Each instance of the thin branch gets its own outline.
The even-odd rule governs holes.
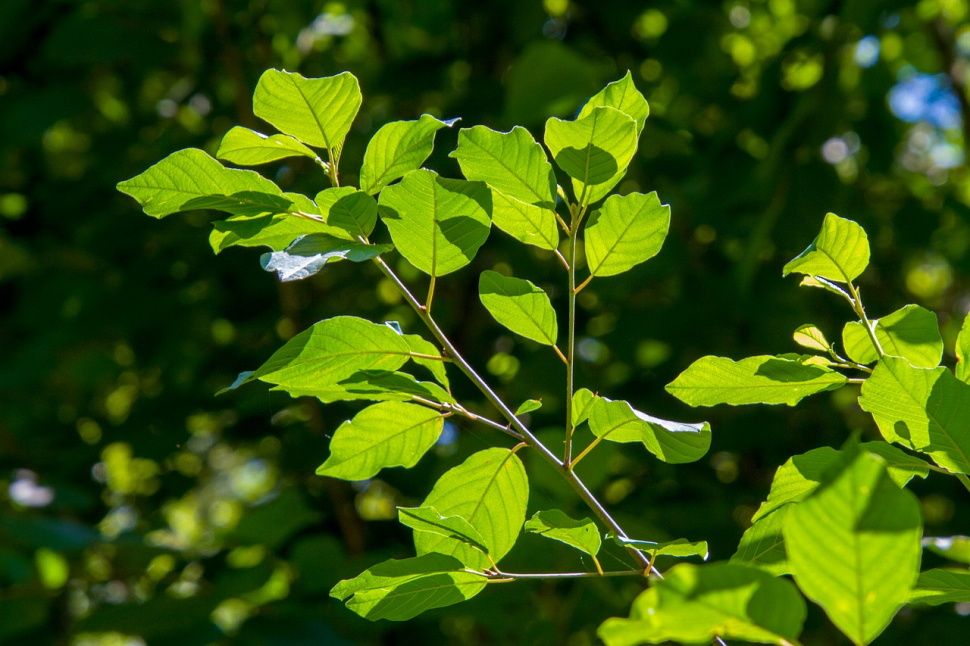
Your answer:
[[[622,576],[644,576],[644,572],[640,570],[625,570],[621,571],[589,572],[555,573],[508,573],[501,571],[494,571],[494,574],[484,573],[488,578],[495,577],[499,579],[515,580],[520,579],[558,579],[581,578],[592,578]]]
[[[581,214],[577,217],[578,208],[570,204],[570,212],[573,216],[570,229],[568,242],[569,250],[568,293],[568,324],[566,384],[565,415],[566,413],[565,430],[564,453],[563,462],[567,470],[571,469],[573,424],[572,417],[572,402],[574,391],[575,330],[576,285],[575,281],[576,271],[576,244]]]
[[[874,325],[870,321],[867,316],[858,290],[851,281],[847,281],[848,290],[853,301],[853,308],[860,318],[875,349],[880,357],[884,356],[884,351],[875,333]]]
[[[518,433],[503,425],[482,416],[474,414],[468,411],[463,407],[457,404],[442,403],[416,396],[412,396],[412,401],[438,410],[444,412],[457,414],[470,420],[479,422],[494,429],[509,435],[521,442],[525,439]]]
[[[592,451],[594,447],[598,445],[603,438],[602,437],[598,437],[589,445],[575,458],[570,462],[569,467],[571,469],[575,468],[575,467],[588,453]]]
[[[569,363],[568,359],[566,357],[558,347],[559,346],[553,345],[552,347],[555,351],[561,360],[568,365]]]
[[[569,263],[558,249],[555,249],[554,252],[555,255],[567,270],[569,269]]]
[[[586,280],[573,290],[576,295],[581,291],[593,280],[594,276],[591,274]]]

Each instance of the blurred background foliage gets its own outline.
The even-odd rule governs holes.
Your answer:
[[[428,613],[407,624],[367,623],[326,596],[332,584],[384,559],[411,555],[410,532],[393,521],[395,505],[419,503],[439,475],[472,452],[505,440],[460,422],[413,471],[388,470],[372,481],[351,484],[316,477],[330,434],[355,408],[294,399],[254,386],[216,399],[212,394],[313,321],[346,312],[399,323],[418,332],[417,320],[373,267],[341,263],[303,283],[282,285],[259,267],[254,250],[232,249],[215,258],[206,240],[213,214],[198,212],[154,222],[113,186],[183,146],[213,150],[232,124],[260,127],[250,109],[256,78],[270,66],[322,77],[348,69],[360,78],[365,100],[343,156],[344,178],[352,177],[368,137],[383,123],[427,113],[502,129],[521,123],[540,136],[545,117],[573,115],[585,98],[629,69],[652,107],[640,147],[620,192],[657,190],[674,214],[671,234],[659,257],[622,276],[594,281],[580,296],[579,383],[660,416],[713,423],[712,453],[697,464],[673,467],[630,445],[599,448],[579,469],[634,537],[710,540],[713,560],[729,558],[776,469],[790,455],[823,445],[839,446],[855,429],[877,438],[876,426],[857,407],[852,387],[810,399],[798,407],[688,409],[663,392],[663,386],[700,355],[744,356],[797,350],[790,332],[811,321],[835,339],[851,314],[840,300],[781,278],[781,265],[809,244],[827,210],[861,222],[873,242],[873,262],[860,284],[875,317],[914,301],[936,311],[949,346],[970,303],[970,175],[965,157],[970,123],[970,7],[967,0],[762,0],[623,2],[612,0],[346,0],[4,0],[0,5],[0,642],[15,644],[127,645],[262,644],[592,644],[600,620],[627,612],[637,581],[589,580],[500,586],[463,605]],[[471,267],[438,283],[437,314],[473,363],[485,369],[513,406],[530,396],[543,398],[530,423],[557,447],[562,404],[557,357],[496,327],[475,295],[478,272],[501,264],[545,287],[561,307],[564,278],[555,261],[495,231]],[[903,610],[879,644],[936,644],[965,642],[967,605]],[[912,484],[922,502],[928,536],[967,533],[968,500],[951,478]],[[510,570],[590,568],[573,552],[524,535],[508,560]],[[533,460],[531,510],[553,507],[584,513],[570,492]],[[312,161],[298,160],[266,169],[283,188],[313,194],[327,183]],[[456,177],[455,131],[442,131],[429,166]],[[803,643],[838,644],[842,639],[814,607]],[[423,279],[401,261],[400,271],[421,291]],[[457,391],[478,401],[466,383]]]

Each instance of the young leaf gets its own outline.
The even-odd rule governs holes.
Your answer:
[[[588,100],[579,113],[580,118],[587,116],[597,107],[603,106],[615,108],[636,121],[636,133],[638,137],[642,132],[646,119],[649,115],[649,106],[646,100],[634,85],[630,70],[619,80],[610,83],[602,90]]]
[[[556,314],[545,291],[526,280],[503,276],[495,271],[487,270],[480,275],[479,292],[481,302],[498,322],[513,332],[542,344],[554,346],[556,342],[558,331]]]
[[[799,345],[806,348],[822,352],[828,352],[831,346],[821,331],[814,325],[808,324],[803,325],[796,329],[793,335],[794,341]]]
[[[331,455],[315,472],[320,475],[355,481],[371,478],[384,468],[399,466],[411,469],[440,437],[443,426],[443,418],[439,412],[418,405],[392,401],[375,404],[363,409],[351,420],[345,422],[336,429],[330,444]]]
[[[518,457],[506,448],[492,448],[473,454],[461,464],[443,474],[421,506],[435,508],[442,516],[461,516],[480,533],[492,559],[497,563],[513,546],[524,523],[529,493],[529,486],[524,467]],[[453,555],[470,568],[479,569],[489,566],[490,562],[481,552],[460,541],[443,536],[420,532],[413,537],[418,554],[434,552]]]
[[[487,554],[488,550],[482,535],[463,518],[459,516],[444,517],[431,507],[420,507],[412,508],[398,507],[398,518],[400,523],[418,532],[425,532],[448,537],[463,542],[480,551]]]
[[[956,342],[956,348],[957,364],[955,370],[956,377],[964,383],[970,383],[970,313],[968,313],[964,321]]]
[[[442,178],[430,171],[422,169],[407,173],[400,183],[384,188],[379,197],[380,213],[399,252],[418,269],[432,276],[441,276],[462,268],[470,262],[489,234],[491,210],[491,193],[484,183]]]
[[[389,560],[372,567],[354,579],[341,581],[331,590],[330,595],[345,602],[348,608],[363,617],[372,621],[383,619],[402,621],[410,619],[428,610],[446,606],[470,599],[483,590],[488,582],[483,575],[469,572],[462,563],[453,557],[442,554],[427,554],[418,557],[400,560]]]
[[[516,410],[514,414],[517,416],[532,412],[539,410],[542,406],[541,400],[528,399],[523,402]]]
[[[525,128],[517,126],[507,133],[498,132],[482,126],[459,130],[458,147],[449,155],[457,160],[465,177],[469,180],[486,182],[490,188],[506,196],[526,204],[542,207],[554,218],[551,210],[556,206],[556,180],[551,166],[542,148]]]
[[[597,633],[607,646],[633,646],[637,644],[673,641],[688,644],[709,644],[715,636],[730,640],[738,640],[789,646],[796,642],[807,614],[805,603],[793,585],[787,580],[774,578],[762,570],[741,565],[720,563],[701,566],[685,563],[672,568],[634,601],[629,619],[611,618],[601,625]]]
[[[632,408],[630,404],[624,401],[612,401],[606,398],[595,398],[589,416],[589,426],[594,435],[603,439],[619,443],[640,442],[652,453],[665,462],[676,464],[696,461],[704,455],[710,447],[711,437],[710,427],[707,423],[691,424],[667,421],[647,415]]]
[[[846,384],[846,376],[823,366],[806,365],[800,361],[783,357],[765,356],[750,357],[736,362],[727,358],[708,356],[697,360],[666,387],[666,391],[691,406],[712,406],[720,404],[739,405],[760,403],[769,404],[785,404],[793,406],[806,396],[839,388]]]
[[[272,182],[253,171],[228,169],[203,151],[196,149],[185,149],[171,154],[134,178],[118,183],[118,190],[136,199],[146,214],[158,218],[182,211],[201,209],[221,210],[237,215],[252,215],[288,212],[292,207],[292,201],[283,196],[282,191]]]
[[[875,327],[876,336],[884,352],[890,355],[903,357],[914,367],[933,368],[938,366],[943,354],[944,346],[936,314],[918,305],[908,305],[878,320],[872,322]],[[878,354],[862,322],[854,321],[847,323],[843,330],[842,337],[843,346],[849,358],[858,363],[869,364],[878,360]]]
[[[970,537],[964,536],[951,536],[949,537],[924,537],[922,541],[923,547],[951,561],[967,564],[970,564]]]
[[[940,466],[954,473],[970,473],[970,385],[961,382],[945,367],[929,369],[913,367],[904,359],[886,355],[876,366],[872,375],[863,383],[859,404],[863,409],[872,414],[883,436],[887,441],[901,444],[928,455]]]
[[[413,170],[418,169],[432,152],[436,132],[442,128],[452,126],[458,119],[443,121],[424,113],[418,120],[390,122],[381,127],[367,145],[360,171],[360,186],[362,191],[372,195],[378,193],[382,188]]]
[[[587,206],[604,198],[623,176],[637,148],[637,126],[635,121],[625,114],[611,107],[596,107],[587,115],[573,121],[565,121],[551,117],[546,123],[544,140],[556,163],[572,180],[572,184],[577,203]]]
[[[251,216],[247,215],[233,216],[228,219],[214,222],[212,231],[209,238],[210,245],[217,254],[223,250],[233,246],[253,247],[264,246],[274,251],[283,251],[295,240],[304,235],[319,233],[330,235],[341,233],[323,222],[294,216],[284,213]]]
[[[655,191],[647,195],[632,193],[624,196],[614,195],[606,199],[601,208],[593,212],[586,226],[584,243],[587,264],[591,273],[596,276],[611,276],[624,272],[656,255],[660,250],[668,232],[670,219],[670,207],[660,203]]]
[[[757,520],[745,531],[740,541],[736,553],[731,557],[730,562],[759,568],[775,576],[780,576],[791,573],[787,558],[783,536],[783,528],[788,515],[793,506],[788,505],[765,517]]]
[[[783,529],[785,545],[795,581],[804,593],[822,607],[836,626],[856,644],[867,644],[880,634],[909,596],[918,576],[921,553],[920,542],[922,523],[919,503],[915,496],[893,483],[882,460],[853,448],[854,455],[838,472],[832,473],[817,492],[791,509]]]
[[[939,605],[945,603],[970,603],[970,573],[964,571],[937,569],[931,569],[920,574],[916,586],[909,599],[909,603],[923,603],[931,605]]]
[[[292,137],[285,135],[276,135],[268,136],[241,126],[236,126],[229,130],[223,138],[216,155],[220,159],[239,165],[252,166],[268,163],[295,156],[304,156],[314,159],[318,157],[316,153]]]
[[[572,403],[572,425],[575,427],[587,420],[593,403],[597,397],[588,389],[584,388],[580,388],[573,394]]]
[[[549,250],[555,250],[559,243],[559,231],[555,212],[548,208],[525,203],[492,189],[493,221],[496,226],[521,242]]]
[[[632,548],[649,555],[653,558],[661,556],[668,556],[680,558],[698,556],[705,560],[709,557],[708,542],[691,542],[686,539],[677,539],[665,542],[656,542],[637,540],[621,537],[611,530],[607,535],[607,539],[611,540],[621,547]]]
[[[264,72],[258,81],[253,100],[254,114],[283,132],[306,144],[331,150],[334,158],[338,158],[342,144],[361,105],[361,94],[357,80],[349,71],[331,77],[307,79],[296,73],[271,69]]]
[[[393,250],[393,246],[388,244],[377,245],[355,242],[334,237],[324,233],[316,233],[299,237],[283,251],[263,254],[260,261],[264,270],[277,272],[280,282],[286,282],[303,279],[317,273],[328,263],[341,260],[348,260],[354,262],[363,262],[376,257],[383,253]]]
[[[328,225],[346,233],[342,237],[348,237],[355,241],[360,237],[366,238],[372,233],[377,221],[378,205],[374,197],[350,187],[333,187],[319,192],[314,200],[321,212],[325,214],[325,218]]]
[[[825,217],[820,234],[804,252],[784,266],[782,275],[786,276],[793,272],[826,279],[839,283],[849,283],[861,274],[869,264],[870,250],[867,236],[863,228],[853,221],[842,218],[829,212]]]
[[[545,511],[539,511],[529,520],[525,524],[525,531],[539,534],[551,539],[559,541],[595,557],[598,553],[601,546],[601,539],[595,522],[588,518],[577,520],[571,518],[561,511],[553,509]]]

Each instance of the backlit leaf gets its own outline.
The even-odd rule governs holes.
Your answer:
[[[548,208],[524,203],[492,189],[493,221],[496,226],[521,242],[554,251],[559,245],[559,230],[554,211]]]
[[[269,136],[240,126],[236,126],[229,130],[223,138],[216,155],[220,159],[239,165],[252,166],[263,164],[294,156],[304,156],[313,159],[318,158],[317,154],[294,138],[287,135],[275,135]]]
[[[614,195],[606,199],[601,208],[593,212],[585,228],[585,246],[586,262],[591,273],[596,276],[611,276],[624,272],[656,255],[660,250],[668,232],[670,217],[670,207],[660,203],[655,191],[649,194],[632,193],[624,196]]]
[[[525,414],[539,410],[542,406],[541,400],[528,399],[523,402],[516,410],[514,414],[517,416]]]
[[[970,313],[968,313],[964,321],[956,342],[956,348],[957,364],[955,369],[956,377],[965,383],[970,383]]]
[[[938,366],[943,354],[944,346],[936,314],[918,305],[908,305],[876,321],[871,321],[875,328],[876,336],[884,352],[891,355],[905,358],[910,364],[917,367],[932,368]],[[843,328],[842,341],[848,358],[856,362],[866,364],[874,363],[879,357],[862,321],[851,321]]]
[[[736,362],[727,358],[708,356],[697,360],[665,388],[668,392],[691,406],[712,406],[720,404],[740,405],[757,403],[794,405],[806,396],[829,390],[834,390],[846,384],[846,377],[824,366],[806,365],[800,361],[783,357],[765,356],[750,357]]]
[[[652,453],[663,461],[676,464],[696,461],[704,455],[710,447],[711,437],[710,427],[707,423],[689,424],[664,420],[647,415],[632,408],[630,404],[624,401],[612,401],[606,398],[597,398],[592,405],[589,417],[589,426],[594,435],[603,439],[619,443],[640,442]]]
[[[575,427],[587,420],[593,403],[596,397],[588,388],[580,388],[573,394],[572,403],[572,424]]]
[[[788,515],[793,506],[788,505],[765,517],[756,520],[743,534],[736,552],[730,559],[730,563],[738,563],[759,568],[775,576],[780,576],[791,572],[788,562],[783,537],[783,528]]]
[[[796,329],[793,335],[794,341],[799,345],[806,348],[822,352],[828,352],[831,345],[827,340],[822,332],[815,325],[803,325]]]
[[[931,605],[939,605],[945,603],[970,603],[970,573],[963,571],[936,569],[931,569],[920,574],[917,584],[909,599],[909,603],[923,603]]]
[[[401,402],[389,401],[374,404],[360,411],[354,418],[343,423],[334,432],[330,445],[331,454],[315,473],[320,475],[355,481],[371,478],[384,468],[399,466],[409,468],[415,465],[440,436],[443,426],[443,418],[440,412],[421,406]]]
[[[283,251],[298,238],[304,235],[319,233],[332,235],[335,231],[324,222],[293,216],[285,213],[250,216],[246,215],[234,216],[228,219],[214,222],[212,231],[209,238],[210,245],[217,254],[223,250],[233,246],[253,247],[264,246],[276,251]]]
[[[398,519],[402,524],[411,528],[417,532],[425,532],[445,536],[463,542],[484,553],[488,552],[484,537],[461,516],[454,516],[444,517],[431,507],[420,507],[412,508],[398,507]]]
[[[385,186],[398,179],[407,173],[420,167],[432,152],[436,132],[444,127],[451,127],[458,119],[443,121],[425,113],[418,120],[390,122],[381,127],[370,140],[365,152],[360,171],[360,186],[362,191],[369,194],[376,194]]]
[[[314,201],[323,214],[328,225],[346,232],[350,238],[356,241],[361,236],[366,238],[372,233],[377,221],[378,213],[378,203],[372,196],[351,187],[333,187],[320,192],[316,196]]]
[[[325,404],[340,401],[368,400],[373,401],[411,401],[413,397],[420,397],[424,399],[446,403],[455,403],[455,399],[435,383],[417,381],[411,374],[382,370],[361,370],[334,384],[316,385],[304,392],[297,388],[290,386],[284,389],[278,385],[270,390],[285,390],[295,397],[304,396],[315,397]]]
[[[588,518],[577,520],[570,517],[560,510],[554,510],[539,511],[525,523],[525,531],[539,534],[551,539],[559,541],[595,557],[598,553],[601,546],[601,538],[595,522]]]
[[[642,133],[646,119],[649,115],[649,106],[646,100],[634,84],[630,70],[619,80],[610,83],[602,90],[590,98],[579,113],[580,118],[587,116],[597,107],[603,106],[615,108],[636,121],[636,132],[638,136]]]
[[[870,254],[868,239],[864,229],[853,221],[842,218],[829,212],[825,217],[820,234],[804,252],[784,266],[783,271],[784,276],[794,272],[822,278],[839,283],[848,283],[860,275],[868,265]]]
[[[555,345],[558,332],[556,313],[553,309],[548,296],[543,290],[526,280],[504,276],[495,271],[487,270],[480,275],[479,294],[482,303],[498,322],[515,333],[545,345]]]
[[[631,548],[649,555],[653,558],[661,556],[667,556],[679,558],[698,556],[705,560],[710,556],[707,542],[691,542],[686,539],[676,539],[671,541],[657,542],[638,540],[621,537],[612,530],[607,534],[607,538],[613,541],[618,545],[625,548]]]

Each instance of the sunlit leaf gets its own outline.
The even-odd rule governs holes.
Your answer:
[[[316,385],[304,392],[298,388],[290,386],[284,388],[277,386],[270,390],[284,390],[295,397],[304,396],[315,397],[325,404],[340,401],[368,400],[373,401],[410,401],[415,397],[446,403],[455,403],[455,399],[435,383],[417,381],[411,374],[382,370],[361,370],[334,384]]]
[[[839,283],[848,283],[860,275],[868,265],[870,254],[868,239],[864,229],[853,221],[842,218],[829,212],[825,217],[820,234],[804,252],[784,266],[783,275],[798,273],[816,276]]]
[[[306,144],[333,150],[334,157],[339,157],[339,151],[361,104],[361,95],[357,79],[347,71],[331,77],[306,79],[300,74],[270,69],[264,72],[258,81],[253,100],[253,109],[255,115],[271,124],[283,133],[291,136]]]
[[[909,603],[922,603],[932,605],[939,605],[945,603],[970,603],[970,572],[953,570],[931,569],[920,574],[916,586],[909,599]]]
[[[517,416],[533,412],[540,409],[542,406],[541,400],[529,399],[523,402],[516,410],[514,414]]]
[[[657,542],[638,540],[621,537],[612,530],[607,533],[607,539],[611,540],[621,547],[634,549],[649,555],[653,558],[661,556],[667,556],[679,558],[698,556],[705,560],[709,557],[708,543],[704,541],[698,542],[691,542],[686,539],[676,539],[671,541]]]
[[[435,357],[441,357],[441,353],[436,346],[419,335],[413,334],[403,334],[402,338],[408,345],[412,353],[412,360],[430,371],[437,381],[447,388],[451,387],[446,371],[446,362]],[[414,354],[427,355],[424,357],[420,357],[414,356]]]
[[[596,107],[587,115],[573,121],[565,121],[551,117],[546,123],[545,142],[553,156],[555,162],[572,180],[572,184],[577,203],[584,205],[595,203],[607,195],[623,176],[637,148],[637,123],[625,114],[611,107]]]
[[[704,455],[710,447],[711,437],[710,427],[707,423],[691,424],[669,421],[653,417],[632,408],[630,404],[624,401],[612,401],[606,398],[596,398],[589,413],[589,426],[594,435],[605,440],[622,443],[641,442],[652,453],[663,461],[676,464],[696,461]]]
[[[317,154],[294,138],[287,135],[276,135],[268,136],[241,126],[236,126],[229,130],[223,138],[216,154],[217,158],[225,160],[237,165],[253,166],[267,163],[294,156],[304,156],[313,159],[317,159]]]
[[[595,522],[588,518],[577,520],[570,517],[560,510],[554,510],[539,511],[525,523],[525,531],[539,534],[551,539],[559,541],[595,557],[598,553],[601,546],[601,538]]]
[[[918,305],[908,305],[876,321],[871,321],[875,328],[876,336],[884,352],[891,355],[905,358],[910,364],[917,367],[932,368],[938,366],[943,354],[944,346],[936,314]],[[848,357],[855,362],[866,364],[872,363],[878,359],[878,354],[862,322],[853,320],[844,327],[842,335],[842,342]]]
[[[951,561],[967,564],[970,564],[970,537],[966,536],[951,536],[949,537],[924,537],[922,541],[923,547]]]
[[[749,641],[787,646],[796,643],[807,613],[804,601],[790,581],[775,578],[762,570],[742,565],[722,563],[699,565],[684,563],[672,568],[649,589],[640,594],[633,603],[629,619],[611,618],[602,624],[597,633],[607,646],[633,646],[646,643],[657,644],[673,641],[688,644],[709,644],[715,636],[730,640]]]
[[[458,119],[443,121],[425,113],[418,120],[406,121],[397,121],[385,124],[376,132],[367,145],[360,171],[360,186],[362,191],[369,194],[376,194],[385,186],[398,179],[407,173],[420,167],[432,152],[436,132],[444,127],[451,127]]]
[[[455,604],[473,597],[483,590],[487,583],[485,576],[467,571],[462,563],[453,557],[442,554],[426,554],[413,558],[398,560],[389,560],[370,568],[354,579],[341,581],[331,590],[330,595],[345,602],[348,608],[361,616],[373,621],[381,619],[404,621],[412,618],[428,610]]]
[[[214,222],[209,238],[210,245],[217,254],[223,250],[233,246],[253,247],[264,246],[274,251],[283,251],[298,238],[304,235],[319,233],[331,235],[336,232],[324,222],[303,218],[282,213],[251,216],[247,215],[234,216],[228,219]]]
[[[460,516],[481,534],[489,554],[496,563],[505,556],[514,544],[524,523],[529,493],[529,486],[524,467],[516,455],[504,448],[492,448],[473,454],[462,463],[441,476],[421,506],[435,508],[442,516]],[[414,535],[416,551],[420,554],[435,552],[452,555],[469,567],[477,569],[488,567],[490,563],[481,552],[470,547],[464,542],[439,535],[421,532]]]
[[[597,107],[605,106],[615,108],[636,121],[636,132],[638,136],[642,133],[646,119],[649,115],[649,106],[646,100],[634,84],[630,70],[620,79],[610,83],[602,90],[590,98],[579,113],[580,118],[587,116]]]
[[[366,238],[372,233],[378,218],[378,203],[372,196],[351,187],[333,187],[322,191],[317,194],[314,200],[323,214],[328,225],[346,232],[351,239],[356,241],[361,236]]]
[[[810,349],[822,352],[828,352],[831,346],[822,332],[814,325],[803,325],[796,329],[793,335],[794,341],[801,346]]]
[[[493,221],[496,226],[521,242],[554,251],[559,245],[559,230],[554,211],[548,208],[525,203],[494,190],[492,191]]]
[[[856,644],[867,644],[880,634],[909,596],[918,576],[921,553],[922,520],[919,503],[913,494],[899,487],[890,477],[882,460],[858,449],[850,449],[854,453],[841,469],[829,473],[822,486],[809,498],[792,507],[784,526],[783,533],[790,566],[796,582],[803,592],[825,610],[831,620]]]
[[[697,360],[665,388],[668,392],[691,406],[712,406],[720,404],[740,405],[757,403],[794,405],[806,396],[829,390],[834,390],[846,384],[846,377],[824,366],[806,365],[800,361],[783,357],[765,356],[750,357],[736,362],[728,358],[708,356]]]
[[[545,345],[555,345],[558,333],[557,318],[548,296],[543,290],[526,280],[504,276],[495,271],[487,270],[480,275],[479,294],[482,303],[498,322],[515,333]]]
[[[970,385],[961,382],[945,367],[928,369],[912,367],[905,359],[885,355],[876,366],[872,375],[863,383],[859,404],[865,410],[872,414],[884,438],[890,442],[896,442],[930,456],[940,466],[954,473],[970,473]]]
[[[487,554],[488,550],[482,535],[463,518],[459,516],[444,517],[431,507],[420,507],[412,508],[398,507],[398,518],[400,523],[418,532],[426,532],[448,537],[465,543]]]
[[[783,534],[783,528],[788,515],[793,506],[788,505],[769,515],[755,521],[743,534],[736,552],[730,559],[730,563],[737,563],[759,568],[775,576],[790,574],[790,569],[785,548]]]
[[[415,465],[440,436],[443,426],[443,418],[440,412],[416,405],[402,402],[389,401],[371,405],[358,413],[354,418],[343,423],[334,432],[330,445],[330,456],[315,472],[320,475],[355,481],[371,478],[384,468],[399,466],[409,468]]]
[[[387,226],[396,248],[409,262],[422,271],[433,276],[445,275],[463,267],[469,263],[489,234],[491,210],[491,193],[484,183],[442,178],[430,171],[422,169],[408,173],[399,183],[386,188],[381,192],[379,200],[381,217]]]
[[[572,424],[575,427],[587,420],[593,403],[596,397],[588,388],[580,388],[573,394],[572,403]]]
[[[970,313],[968,313],[964,321],[956,342],[956,348],[957,364],[955,369],[956,377],[965,383],[970,383]]]
[[[624,272],[656,255],[660,250],[667,235],[670,219],[670,207],[661,204],[655,191],[649,194],[632,193],[624,196],[614,195],[606,199],[601,208],[593,212],[585,228],[585,250],[587,266],[594,276],[611,276]]]
[[[333,237],[325,233],[316,233],[303,236],[297,239],[283,251],[267,253],[261,256],[261,266],[267,271],[275,271],[282,283],[306,278],[318,272],[328,263],[343,260],[355,262],[365,262],[393,249],[393,245],[385,244],[379,245],[360,243]]]

